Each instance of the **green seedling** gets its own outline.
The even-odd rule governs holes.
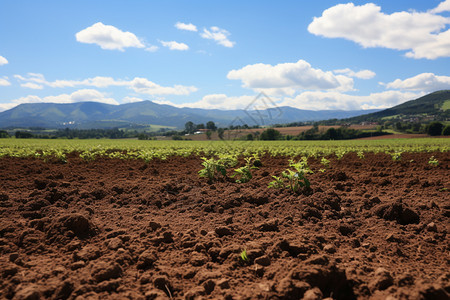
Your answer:
[[[268,187],[271,188],[277,188],[277,189],[281,188],[285,188],[285,185],[283,179],[277,176],[272,176],[272,177],[274,180],[273,181],[269,183]]]
[[[242,261],[243,262],[245,263],[249,261],[248,257],[246,249],[245,249],[240,253],[240,257]]]
[[[358,157],[363,160],[364,158],[365,160],[364,152],[362,151],[358,151],[357,154]]]
[[[251,169],[258,169],[257,167],[253,166],[254,164],[255,159],[252,157],[248,157],[250,158],[244,158],[246,162],[245,166],[238,168],[234,170],[234,174],[230,177],[238,177],[238,179],[236,179],[236,183],[245,183],[251,180],[252,178]]]
[[[329,168],[330,164],[330,160],[329,160],[324,157],[322,157],[321,162],[321,163],[326,169]]]
[[[254,153],[253,156],[253,166],[257,168],[262,167],[262,163],[260,159],[258,154],[256,153]]]
[[[223,175],[221,176],[226,176],[226,168],[224,164],[219,160],[212,158],[208,159],[204,157],[202,157],[203,163],[201,164],[205,167],[204,168],[198,172],[200,177],[207,177],[210,182],[214,181],[219,174]]]
[[[439,165],[439,161],[433,156],[431,156],[428,162],[428,164],[435,167]]]
[[[226,168],[231,167],[235,167],[238,163],[238,161],[235,155],[227,154],[221,154],[223,155],[219,155],[219,157],[218,162],[224,166]]]
[[[337,151],[335,154],[338,160],[342,159],[343,157],[346,153],[346,151],[344,150],[340,150],[341,151]]]
[[[395,152],[391,154],[392,160],[395,161],[401,161],[401,158],[402,152]]]
[[[313,173],[308,166],[307,159],[306,157],[302,157],[301,161],[295,162],[290,160],[289,168],[282,172],[281,177],[272,176],[275,180],[269,183],[269,187],[277,187],[290,189],[292,192],[296,193],[300,192],[303,188],[310,189],[310,181],[306,178],[306,174]]]

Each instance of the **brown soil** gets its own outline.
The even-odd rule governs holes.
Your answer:
[[[449,253],[450,183],[450,153],[402,154],[402,161],[394,162],[388,154],[366,154],[365,161],[350,153],[340,160],[330,157],[331,167],[323,173],[318,171],[322,166],[318,160],[310,159],[312,190],[301,194],[266,188],[273,175],[278,175],[287,165],[287,158],[262,157],[263,166],[254,172],[254,178],[247,184],[238,184],[226,179],[211,184],[196,175],[202,164],[199,158],[172,157],[164,161],[155,160],[150,162],[101,159],[85,163],[74,155],[70,156],[67,164],[45,163],[39,160],[20,158],[0,158],[0,298],[4,299],[125,299],[209,298],[222,299],[317,299],[329,297],[336,299],[392,299],[449,299],[450,289]],[[427,164],[431,154],[440,161],[436,168]],[[239,255],[245,248],[248,258],[245,262]]]

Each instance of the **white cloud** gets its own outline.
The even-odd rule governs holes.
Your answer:
[[[205,96],[200,100],[195,102],[178,104],[172,102],[167,100],[151,100],[154,102],[160,104],[165,104],[177,107],[199,108],[208,109],[219,109],[223,110],[244,109],[255,100],[255,95],[229,96],[222,94],[210,94]]]
[[[0,86],[9,86],[12,84],[9,82],[9,78],[6,76],[2,77],[4,78],[0,78]]]
[[[450,0],[446,0],[446,1],[441,2],[437,7],[429,11],[432,13],[441,13],[446,11],[450,11]]]
[[[179,43],[175,41],[160,41],[161,43],[164,47],[168,47],[171,50],[175,50],[184,51],[189,49],[189,47],[187,44],[183,43]]]
[[[450,89],[450,76],[439,76],[432,73],[422,73],[412,77],[403,80],[397,79],[392,82],[386,84],[386,88],[407,90],[420,91],[433,92],[439,90]]]
[[[0,66],[3,65],[9,64],[8,63],[8,61],[5,57],[1,56],[0,57]]]
[[[356,72],[348,68],[344,68],[346,69],[342,69],[334,70],[333,72],[338,74],[342,74],[346,75],[350,77],[355,77],[361,79],[370,79],[376,76],[376,73],[370,70],[363,70]]]
[[[158,46],[154,45],[150,45],[146,47],[145,50],[145,51],[152,52],[156,52],[159,48]]]
[[[145,101],[143,99],[135,97],[134,97],[127,96],[123,98],[122,103],[133,103]]]
[[[93,89],[81,89],[83,90],[78,90],[70,94],[62,94],[54,96],[41,97],[34,95],[30,95],[13,100],[12,99],[12,103],[6,105],[16,105],[24,103],[72,103],[81,102],[92,101],[116,105],[119,104],[115,99],[107,97],[105,94]]]
[[[175,25],[176,28],[180,30],[184,30],[197,32],[197,28],[194,24],[190,23],[188,24],[180,22],[177,22]]]
[[[201,37],[207,39],[211,39],[215,41],[219,44],[226,47],[231,48],[235,45],[235,42],[229,40],[228,37],[230,34],[228,31],[215,26],[209,28],[211,29],[209,30],[205,28],[203,29],[203,33],[200,34]]]
[[[44,98],[45,101],[59,103],[71,103],[91,101],[117,105],[119,104],[115,99],[106,97],[105,94],[93,89],[83,89],[74,92],[69,95],[67,94],[63,94],[56,96],[49,96]]]
[[[167,87],[161,86],[144,78],[137,78],[139,77],[133,79],[130,83],[130,88],[134,90],[135,92],[143,94],[154,95],[187,95],[198,90],[196,87],[192,86],[175,85],[171,87]]]
[[[439,57],[450,57],[450,30],[445,31],[446,25],[450,24],[450,18],[446,18],[430,12],[403,11],[390,14],[381,13],[381,7],[371,3],[359,6],[355,6],[352,2],[345,4],[340,4],[327,9],[323,12],[321,17],[315,17],[312,23],[308,27],[308,31],[313,34],[331,38],[344,38],[355,42],[364,47],[381,47],[399,50],[410,50],[406,54],[407,57],[419,59],[420,58],[435,59]]]
[[[14,103],[0,103],[0,112],[8,110],[18,105]]]
[[[109,25],[104,25],[101,21],[91,26],[76,33],[76,40],[82,43],[95,44],[99,45],[102,49],[109,50],[115,50],[124,51],[124,49],[130,47],[141,48],[145,47],[143,43],[131,32],[125,32],[113,26]]]
[[[32,89],[43,89],[43,85],[37,84],[38,83],[29,82],[27,83],[22,84],[19,86]]]
[[[367,96],[350,95],[337,92],[308,91],[298,95],[294,98],[286,98],[278,105],[283,106],[292,106],[300,109],[315,110],[348,110],[371,109],[378,108],[378,109],[391,107],[419,97],[423,95],[422,93],[405,92],[395,91],[387,91],[379,93],[373,93]]]
[[[263,91],[270,95],[283,94],[293,95],[297,90],[331,90],[348,91],[353,89],[353,79],[343,75],[335,75],[329,71],[323,71],[319,69],[312,68],[310,64],[303,60],[293,63],[282,63],[274,66],[260,63],[252,65],[248,65],[238,70],[231,70],[227,76],[228,79],[241,80],[244,87],[253,89],[257,91]]]
[[[419,97],[425,95],[420,92],[387,91],[368,95],[350,95],[334,91],[307,91],[292,97],[269,97],[276,106],[289,106],[306,110],[350,110],[373,109],[379,109],[391,107]],[[188,103],[176,104],[167,100],[153,100],[153,102],[161,104],[166,104],[178,107],[231,110],[232,109],[246,109],[255,99],[255,95],[229,96],[225,94],[210,94],[205,96],[199,101]]]
[[[47,81],[43,74],[29,73],[27,77],[19,75],[14,75],[14,77],[20,81],[26,82],[20,85],[29,88],[41,89],[44,86],[48,86],[54,88],[61,88],[83,86],[89,87],[104,88],[112,86],[121,86],[129,88],[138,93],[152,95],[187,95],[198,90],[195,86],[173,85],[175,86],[161,86],[145,78],[136,77],[131,80],[127,80],[115,79],[111,77],[107,77],[99,76],[82,80],[63,80]]]

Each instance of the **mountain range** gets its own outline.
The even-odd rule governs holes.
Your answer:
[[[332,110],[322,110],[318,111],[304,110],[286,106],[280,107],[270,106],[262,99],[256,99],[257,103],[252,103],[247,109],[235,110],[202,109],[198,108],[182,108],[146,101],[116,105],[93,102],[82,102],[65,104],[47,103],[39,103],[21,104],[9,110],[0,113],[0,128],[20,128],[29,127],[62,128],[68,127],[82,129],[95,128],[99,129],[116,127],[120,128],[151,125],[166,127],[184,128],[186,122],[191,121],[196,124],[212,121],[219,127],[237,126],[246,124],[250,126],[259,125],[286,124],[286,123],[340,119],[353,123],[368,121],[378,121],[384,118],[399,116],[432,116],[443,121],[450,118],[450,90],[442,90],[424,96],[384,110],[356,110],[352,111]]]
[[[357,110],[353,111],[325,110],[320,111],[302,110],[290,107],[273,107],[262,109],[256,109],[254,105],[245,110],[226,110],[191,108],[181,108],[163,104],[158,104],[148,100],[146,101],[117,105],[113,105],[95,102],[82,102],[65,104],[47,103],[37,103],[21,104],[9,110],[0,113],[0,128],[20,128],[29,127],[62,128],[68,127],[81,129],[94,128],[117,128],[131,127],[137,125],[155,125],[180,128],[184,128],[186,122],[191,121],[196,124],[212,121],[219,127],[227,127],[231,125],[266,125],[319,120],[348,118],[370,112],[374,112],[376,110]]]

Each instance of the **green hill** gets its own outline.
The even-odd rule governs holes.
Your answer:
[[[351,118],[344,120],[351,123],[372,122],[377,122],[388,119],[396,119],[401,120],[418,118],[420,120],[431,120],[444,121],[450,119],[450,90],[444,90],[440,91],[437,91],[414,100],[408,101],[402,104],[377,112]]]

